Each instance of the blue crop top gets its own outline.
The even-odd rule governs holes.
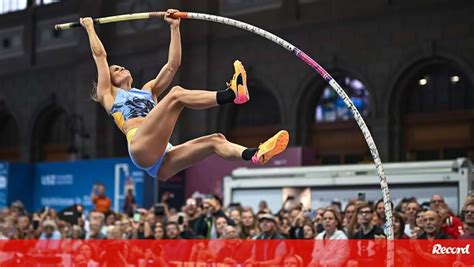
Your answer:
[[[156,104],[153,99],[152,93],[149,91],[133,88],[127,91],[122,89],[118,88],[118,90],[112,107],[110,112],[119,128],[122,129],[124,123],[128,120],[132,118],[141,117],[146,117],[150,111],[154,108]]]

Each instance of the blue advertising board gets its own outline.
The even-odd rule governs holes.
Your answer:
[[[0,208],[4,208],[8,205],[7,201],[8,195],[8,167],[9,167],[7,162],[0,162]]]
[[[33,191],[34,169],[34,165],[26,163],[13,163],[2,161],[0,161],[0,208],[6,207],[13,202],[18,200],[22,202],[24,206],[27,210],[31,209]]]
[[[8,163],[8,199],[7,197],[8,203],[12,203],[13,201],[20,200],[24,205],[27,210],[31,210],[32,206],[32,202],[34,178],[34,164],[22,163]]]
[[[59,210],[69,207],[75,204],[82,204],[87,211],[94,207],[90,200],[90,195],[93,185],[99,183],[103,184],[106,188],[105,194],[112,200],[112,208],[116,211],[122,211],[123,201],[127,189],[132,189],[138,206],[143,206],[143,185],[145,173],[134,166],[130,159],[126,158],[120,158],[116,159],[94,160],[75,161],[71,162],[43,163],[35,164],[35,168],[34,175],[33,210],[38,210],[47,207]]]

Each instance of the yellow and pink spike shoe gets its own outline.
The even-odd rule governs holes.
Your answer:
[[[264,164],[268,162],[272,158],[276,155],[284,151],[288,145],[289,139],[289,133],[285,130],[281,130],[276,134],[265,142],[259,145],[258,150],[252,158],[252,162],[256,164]]]
[[[234,68],[235,72],[232,79],[227,85],[234,91],[235,95],[234,103],[237,104],[243,104],[250,100],[249,99],[249,94],[247,86],[247,76],[244,67],[240,61],[236,60],[234,63]]]

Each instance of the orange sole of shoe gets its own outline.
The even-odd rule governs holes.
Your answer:
[[[275,135],[277,136],[273,141],[272,146],[266,151],[262,151],[264,152],[260,155],[259,160],[262,164],[267,162],[276,155],[279,154],[285,150],[288,144],[289,140],[289,133],[285,130],[281,130]]]

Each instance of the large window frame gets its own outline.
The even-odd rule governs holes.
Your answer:
[[[402,88],[401,115],[401,140],[400,145],[401,151],[399,159],[403,161],[419,161],[453,159],[460,157],[467,157],[474,160],[474,103],[474,94],[472,90],[474,86],[467,73],[462,67],[448,60],[438,59],[431,62],[423,62],[408,75],[407,82]]]

